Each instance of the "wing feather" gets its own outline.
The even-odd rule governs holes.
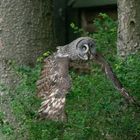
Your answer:
[[[66,120],[66,117],[64,109],[65,105],[66,98],[66,94],[67,94],[70,88],[70,80],[68,72],[69,63],[69,59],[66,57],[58,57],[54,55],[51,56],[44,60],[46,61],[45,62],[43,68],[41,72],[40,78],[37,82],[37,93],[38,97],[42,99],[41,108],[40,106],[39,112],[39,116],[43,119],[47,118],[47,119],[63,121]]]

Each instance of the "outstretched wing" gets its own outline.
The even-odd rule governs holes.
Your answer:
[[[53,55],[45,59],[45,63],[42,72],[41,70],[41,75],[39,80],[37,82],[37,94],[42,100],[41,106],[39,110],[39,117],[43,119],[47,118],[48,119],[61,121],[65,121],[66,119],[65,111],[64,110],[66,94],[67,94],[70,88],[70,80],[68,72],[69,63],[69,59],[66,57],[59,57],[55,55]]]
[[[94,60],[96,60],[101,66],[102,64],[102,67],[104,70],[109,79],[111,80],[115,87],[122,95],[127,101],[133,103],[133,104],[137,104],[135,99],[131,96],[130,95],[127,91],[123,86],[120,81],[119,81],[117,77],[113,72],[111,66],[107,62],[103,56],[99,53],[96,53],[94,56]]]

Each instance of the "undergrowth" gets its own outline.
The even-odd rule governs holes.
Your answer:
[[[21,78],[21,81],[12,95],[11,105],[14,113],[17,119],[20,123],[18,128],[19,140],[27,135],[29,140],[139,140],[140,136],[140,109],[136,107],[131,105],[127,105],[123,98],[114,88],[111,82],[107,78],[98,65],[93,64],[91,73],[87,74],[78,74],[73,71],[69,72],[72,78],[73,85],[71,90],[67,97],[66,111],[68,116],[68,122],[64,123],[50,121],[46,120],[44,121],[40,121],[36,118],[38,109],[40,104],[39,100],[36,96],[36,86],[35,84],[38,78],[40,71],[41,66],[38,63],[35,68],[31,68],[26,66],[18,67],[17,71]],[[102,52],[111,64],[115,72],[120,80],[130,93],[132,95],[140,101],[140,85],[139,87],[140,79],[140,59],[139,54],[135,55],[128,56],[125,60],[118,59],[116,55],[116,23],[107,16],[103,14],[103,19],[96,19],[95,22],[96,26],[100,28],[96,34],[89,35],[96,39],[98,50]],[[10,137],[14,140],[17,138],[12,131],[5,131],[8,129],[3,122],[4,118],[4,114],[0,112],[0,120],[2,132]],[[106,23],[108,28],[101,25],[106,25]]]

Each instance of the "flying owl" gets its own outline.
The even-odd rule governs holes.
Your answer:
[[[47,118],[48,119],[58,121],[65,121],[67,117],[66,116],[65,111],[66,95],[69,91],[71,87],[71,79],[69,75],[69,65],[70,61],[79,61],[77,60],[88,61],[93,60],[97,62],[101,65],[109,79],[112,81],[117,90],[130,102],[134,102],[134,100],[128,93],[119,81],[113,72],[110,66],[105,60],[103,56],[101,54],[97,53],[95,43],[93,39],[89,37],[81,37],[64,46],[61,46],[57,47],[57,51],[48,57],[44,60],[44,65],[39,79],[37,82],[37,93],[38,97],[42,99],[41,108],[40,106],[39,113],[39,117],[43,119]]]

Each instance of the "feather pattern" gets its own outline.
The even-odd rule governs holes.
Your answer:
[[[40,76],[40,78],[37,82],[37,95],[43,100],[41,104],[41,106],[39,110],[39,114],[40,118],[47,118],[49,119],[62,121],[66,120],[66,116],[64,110],[66,94],[68,93],[70,86],[70,79],[68,73],[68,69],[69,61],[68,57],[60,57],[55,54],[49,57],[44,60],[44,66]]]

